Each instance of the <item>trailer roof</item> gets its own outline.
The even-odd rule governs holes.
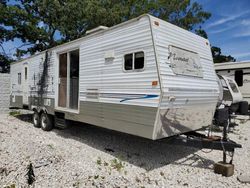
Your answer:
[[[247,62],[232,62],[218,63],[213,66],[215,66],[215,70],[224,70],[237,69],[241,69],[250,68],[250,61],[245,61]]]

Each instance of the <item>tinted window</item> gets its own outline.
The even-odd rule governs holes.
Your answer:
[[[133,68],[133,54],[129,54],[125,55],[124,59],[125,57],[125,67],[124,65],[125,70],[132,70]]]
[[[239,70],[235,71],[235,80],[238,85],[239,86],[243,86],[243,71],[242,70]]]
[[[27,80],[27,67],[25,67],[25,80]]]
[[[128,71],[128,70],[132,71],[139,70],[144,68],[144,52],[135,52],[137,53],[126,54],[124,57],[124,69]]]
[[[143,69],[144,67],[144,52],[137,52],[139,53],[135,53],[135,58],[134,62],[135,64],[134,69]]]
[[[234,93],[238,93],[239,92],[236,85],[232,82],[229,81],[230,86],[232,90]]]
[[[18,73],[18,84],[21,85],[21,73]]]

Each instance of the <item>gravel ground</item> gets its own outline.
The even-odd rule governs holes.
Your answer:
[[[243,145],[243,149],[237,149],[234,157],[235,173],[232,177],[224,177],[213,172],[213,164],[223,159],[221,151],[200,150],[189,147],[168,145],[165,140],[155,142],[145,139],[115,132],[83,124],[76,124],[65,130],[54,129],[52,132],[45,132],[40,129],[34,127],[30,122],[31,115],[20,115],[17,117],[6,115],[0,115],[0,187],[9,186],[15,184],[16,187],[29,187],[27,183],[27,178],[28,166],[32,163],[35,180],[31,187],[250,187],[250,184],[246,184],[240,183],[237,179],[237,175],[246,174],[250,172],[250,121],[241,124],[230,134],[230,138]]]

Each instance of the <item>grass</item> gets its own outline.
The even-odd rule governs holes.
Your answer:
[[[99,157],[98,157],[96,161],[96,163],[97,165],[107,167],[111,170],[112,169],[114,169],[120,172],[124,167],[124,165],[122,161],[122,160],[115,158],[114,159],[110,161],[110,164],[107,162],[103,160]],[[99,168],[97,169],[101,170],[100,166]]]
[[[46,145],[51,149],[54,149],[54,146],[51,144]]]
[[[122,161],[116,159],[116,158],[112,160],[111,161],[111,167],[112,167],[118,171],[120,172],[124,167],[123,163],[122,162]]]
[[[73,187],[79,188],[80,186],[80,182],[78,181],[74,183],[73,182]]]
[[[101,158],[99,156],[96,162],[99,166],[100,165],[102,164]]]
[[[20,115],[21,115],[20,111],[13,111],[9,112],[10,117],[11,116],[15,116],[13,117]]]
[[[103,164],[105,165],[103,166],[108,166],[109,165],[105,160]]]
[[[16,188],[16,185],[14,184],[12,184],[8,186],[3,187],[6,188]]]

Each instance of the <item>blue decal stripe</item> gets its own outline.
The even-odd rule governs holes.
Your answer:
[[[126,98],[120,101],[121,102],[127,101],[130,100],[140,99],[144,99],[155,98],[159,96],[160,95],[144,95],[143,97],[131,98]]]

